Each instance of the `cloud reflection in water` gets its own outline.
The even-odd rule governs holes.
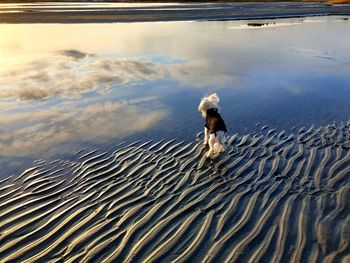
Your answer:
[[[231,77],[223,74],[212,77],[205,73],[210,70],[210,63],[204,60],[200,60],[189,63],[161,64],[143,60],[119,59],[114,59],[73,49],[56,51],[38,60],[31,61],[2,72],[2,77],[0,81],[0,98],[3,102],[0,108],[7,113],[0,116],[0,124],[2,128],[0,135],[0,151],[2,156],[28,156],[42,153],[59,144],[81,140],[86,141],[104,142],[110,139],[127,137],[133,133],[146,130],[166,116],[168,112],[164,105],[159,105],[156,97],[145,97],[141,94],[133,94],[132,99],[124,100],[114,94],[119,90],[132,89],[131,85],[140,82],[149,82],[164,78],[170,78],[183,83],[190,83],[194,86],[208,85],[233,81]],[[113,99],[109,100],[96,95],[88,96],[92,92],[102,95],[113,92]]]
[[[75,142],[80,141],[79,147],[89,141],[97,144],[110,140],[114,142],[139,132],[153,134],[155,130],[162,135],[184,139],[194,135],[202,125],[195,108],[199,98],[209,92],[218,91],[222,98],[222,106],[232,132],[240,131],[247,127],[256,129],[255,123],[264,123],[283,129],[287,129],[297,124],[307,125],[328,123],[334,120],[343,120],[348,116],[349,48],[350,35],[346,34],[349,24],[334,17],[324,17],[316,24],[298,19],[274,20],[275,25],[254,30],[246,30],[247,21],[227,21],[188,23],[152,23],[64,25],[0,25],[0,62],[4,66],[0,68],[0,156],[34,156],[51,149],[53,155],[58,152],[57,147],[63,147],[65,152],[76,146]],[[190,124],[184,131],[182,121]]]
[[[205,60],[195,61],[191,63],[162,65],[147,61],[143,61],[126,59],[110,59],[91,54],[89,54],[76,50],[65,50],[58,52],[58,55],[39,61],[35,61],[8,72],[3,73],[0,82],[0,98],[19,98],[23,100],[32,100],[48,98],[56,96],[66,96],[70,99],[91,91],[104,92],[119,86],[124,86],[133,82],[144,80],[152,80],[164,78],[165,76],[170,77],[180,82],[190,83],[194,86],[229,83],[233,78],[227,74],[217,74],[211,77],[207,74],[211,66],[209,62]],[[14,75],[16,79],[14,82]]]
[[[117,137],[124,137],[132,133],[142,131],[147,129],[165,117],[167,113],[166,109],[160,108],[153,110],[143,106],[148,103],[155,100],[155,98],[145,98],[137,100],[136,99],[128,101],[95,103],[82,108],[72,105],[57,106],[46,110],[39,110],[31,112],[16,113],[0,118],[0,126],[21,123],[23,127],[18,129],[0,133],[0,152],[5,156],[24,156],[32,154],[34,152],[44,152],[54,145],[66,142],[80,140],[97,140],[101,142]]]

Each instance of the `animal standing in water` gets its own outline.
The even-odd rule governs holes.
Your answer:
[[[203,118],[205,119],[204,134],[204,145],[209,145],[209,149],[206,153],[206,158],[214,158],[218,157],[221,153],[225,152],[227,139],[226,138],[227,129],[224,121],[221,116],[219,112],[220,108],[219,108],[218,104],[220,100],[217,94],[214,93],[202,99],[198,107],[198,111],[202,113]]]

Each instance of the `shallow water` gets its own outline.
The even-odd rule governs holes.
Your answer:
[[[247,21],[196,22],[62,25],[57,24],[19,25],[0,25],[0,57],[2,66],[0,70],[0,154],[1,178],[19,173],[34,160],[40,158],[68,158],[74,152],[83,148],[100,148],[111,151],[119,142],[162,138],[193,141],[196,133],[202,129],[203,122],[196,108],[201,97],[215,90],[221,98],[222,112],[231,134],[237,132],[255,131],[257,122],[281,130],[289,130],[295,126],[317,126],[349,120],[349,89],[350,47],[349,22],[339,17],[320,17],[320,18],[265,20],[269,25],[256,28],[247,26]]]

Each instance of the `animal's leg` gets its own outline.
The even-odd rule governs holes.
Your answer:
[[[208,130],[205,126],[204,128],[204,143],[202,144],[207,145],[208,143],[209,137]]]
[[[207,158],[211,157],[212,154],[213,156],[214,152],[214,145],[216,141],[216,138],[214,134],[210,134],[208,142],[209,142],[209,150],[207,151],[206,156]]]

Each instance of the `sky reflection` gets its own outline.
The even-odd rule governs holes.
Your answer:
[[[349,101],[350,40],[349,29],[350,23],[337,17],[307,19],[265,20],[270,26],[255,28],[248,27],[246,21],[109,24],[58,25],[54,24],[36,25],[0,25],[0,141],[0,166],[7,174],[21,170],[27,162],[39,157],[52,158],[69,154],[80,148],[90,146],[108,148],[123,140],[169,138],[193,140],[196,133],[202,129],[202,120],[196,110],[199,99],[210,92],[217,91],[221,97],[223,113],[231,133],[257,129],[255,123],[264,123],[278,129],[289,129],[293,126],[322,125],[337,121],[347,121],[349,117]]]

